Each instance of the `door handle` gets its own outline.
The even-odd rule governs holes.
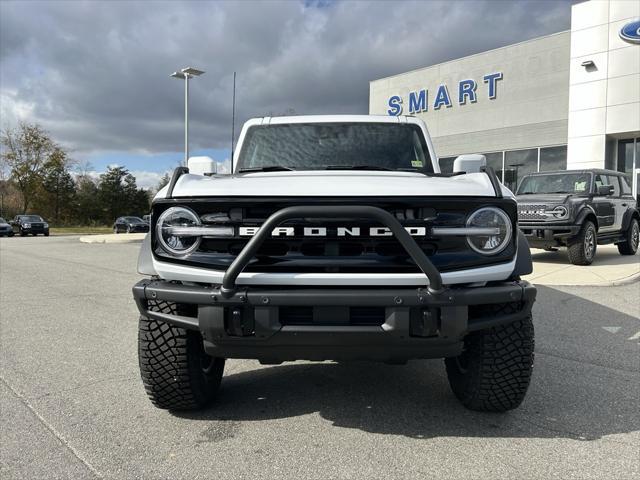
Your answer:
[[[624,207],[627,207],[629,205],[626,203],[622,203],[623,208]]]

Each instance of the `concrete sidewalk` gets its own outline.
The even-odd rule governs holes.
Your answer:
[[[569,263],[566,249],[561,248],[558,252],[548,252],[540,250],[531,250],[534,263],[532,274],[522,277],[536,285],[575,286],[607,286],[623,284],[640,279],[640,255],[628,256],[620,255],[615,245],[598,246],[594,262],[588,266],[573,265]]]
[[[122,234],[105,234],[91,235],[83,236],[79,238],[80,242],[87,243],[127,243],[142,242],[147,233],[130,233],[128,234],[124,233]]]

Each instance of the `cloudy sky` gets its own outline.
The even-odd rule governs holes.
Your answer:
[[[237,126],[250,117],[294,111],[298,114],[344,113],[368,113],[368,81],[570,28],[570,0],[546,1],[475,0],[465,1],[343,1],[317,0],[205,2],[161,1],[0,1],[0,118],[4,129],[22,120],[40,123],[81,162],[90,162],[98,173],[111,164],[124,165],[134,173],[142,186],[154,185],[161,174],[179,164],[183,148],[183,84],[167,75],[180,67],[195,66],[207,72],[191,83],[191,151],[210,155],[222,162],[230,156],[232,74],[237,71]]]

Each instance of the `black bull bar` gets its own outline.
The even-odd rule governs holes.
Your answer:
[[[293,206],[281,209],[271,215],[247,244],[231,264],[224,275],[221,290],[222,295],[228,298],[233,295],[236,290],[236,279],[249,263],[264,242],[274,229],[288,220],[304,218],[355,218],[376,220],[391,230],[395,237],[420,269],[425,274],[429,281],[428,291],[432,293],[440,293],[443,289],[442,276],[408,232],[402,226],[396,218],[388,212],[380,208],[371,206]]]

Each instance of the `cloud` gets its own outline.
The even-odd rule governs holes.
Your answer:
[[[191,83],[191,149],[230,148],[232,72],[237,71],[237,125],[248,118],[294,110],[297,114],[322,113],[366,113],[368,108],[368,81],[565,29],[569,27],[570,1],[429,1],[407,2],[385,1],[359,2],[306,1],[270,2],[116,2],[98,1],[76,2],[0,2],[0,113],[4,122],[11,123],[21,119],[39,122],[80,160],[98,151],[152,153],[182,150],[183,137],[183,85],[167,74],[189,64],[207,71]]]

